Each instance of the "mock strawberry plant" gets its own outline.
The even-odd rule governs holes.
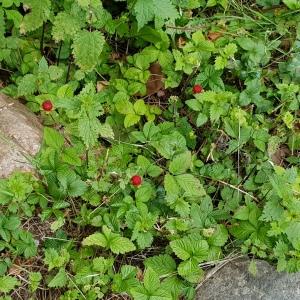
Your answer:
[[[0,288],[0,300],[45,298],[68,300],[126,298],[135,300],[152,299],[194,299],[197,285],[216,261],[222,261],[236,252],[267,260],[281,271],[296,272],[300,270],[299,150],[300,48],[299,6],[296,1],[251,0],[241,5],[238,1],[119,0],[109,1],[80,0],[70,1],[0,0],[0,78],[1,92],[18,99],[39,116],[44,126],[44,141],[39,155],[31,161],[38,171],[33,174],[16,173],[9,178],[0,180]]]

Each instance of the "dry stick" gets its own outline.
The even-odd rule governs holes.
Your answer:
[[[209,272],[207,274],[203,280],[197,285],[196,290],[196,291],[199,290],[202,285],[210,278],[227,264],[232,261],[237,259],[240,258],[244,257],[244,255],[238,255],[236,256],[230,257],[230,256],[226,259],[222,260],[216,267]]]
[[[57,61],[57,66],[59,66],[60,60],[60,56],[63,42],[62,40],[60,43],[58,54]]]
[[[43,21],[42,32],[40,44],[40,49],[41,55],[44,55],[44,44],[43,46],[44,42],[44,38],[45,28],[45,24]]]
[[[220,183],[233,189],[239,192],[248,196],[254,200],[254,201],[258,203],[260,202],[259,199],[245,191],[246,190],[243,190],[238,187],[224,181],[220,180],[213,179],[210,177],[202,175],[199,176],[201,177],[212,180],[213,181]]]

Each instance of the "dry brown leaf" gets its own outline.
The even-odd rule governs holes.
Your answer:
[[[146,85],[147,89],[147,94],[148,96],[156,93],[160,90],[164,88],[164,84],[163,82],[164,78],[162,73],[160,64],[158,63],[154,63],[150,66],[149,70],[151,74],[148,80]]]
[[[106,88],[109,84],[109,82],[107,81],[98,81],[96,86],[97,92],[100,92]]]
[[[209,32],[207,37],[209,37],[207,38],[211,41],[214,41],[221,37],[222,35],[222,33],[220,32]]]
[[[186,39],[185,38],[181,36],[181,37],[178,38],[177,43],[178,47],[180,48],[184,47],[186,43]]]

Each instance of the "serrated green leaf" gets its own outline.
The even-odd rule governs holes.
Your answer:
[[[100,61],[100,55],[103,49],[105,42],[104,36],[101,32],[97,31],[91,31],[83,30],[77,33],[74,39],[74,41],[72,46],[73,50],[73,54],[75,58],[75,62],[83,71],[88,72],[92,71]]]
[[[20,283],[15,277],[9,276],[0,276],[0,291],[3,293],[8,293],[13,290],[15,289],[15,287],[20,285]]]
[[[186,152],[176,155],[170,163],[169,167],[169,171],[173,174],[176,175],[184,173],[190,168],[191,164],[191,160],[192,158],[191,153],[190,151],[186,151]]]
[[[146,259],[144,262],[145,266],[152,269],[160,276],[164,276],[172,274],[176,271],[176,263],[173,258],[169,255],[157,255],[159,256],[154,256]]]
[[[128,114],[125,116],[124,123],[125,128],[131,127],[132,126],[136,124],[140,121],[140,116],[135,114]]]
[[[184,191],[186,197],[202,197],[206,195],[206,193],[203,186],[198,179],[191,174],[181,174],[183,175],[178,175],[175,177],[178,184]]]
[[[42,26],[44,21],[45,21],[50,17],[51,1],[49,0],[42,0],[44,1],[36,0],[24,0],[23,3],[24,6],[30,9],[30,12],[25,15],[22,22],[20,26],[20,32],[23,34],[30,32],[37,29]]]
[[[48,146],[53,148],[57,150],[60,150],[62,147],[64,143],[64,138],[60,133],[53,129],[49,127],[45,127],[44,130],[44,140],[47,145]]]
[[[67,283],[68,278],[66,272],[64,268],[61,268],[58,272],[52,279],[48,284],[49,287],[54,288],[59,288],[64,287]]]
[[[95,233],[91,235],[90,235],[83,240],[82,243],[83,246],[94,246],[107,247],[107,241],[105,237],[102,233]]]

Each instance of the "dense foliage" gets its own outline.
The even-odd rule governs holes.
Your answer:
[[[50,294],[61,300],[89,300],[116,297],[140,300],[195,299],[195,285],[205,276],[205,268],[231,255],[236,251],[276,263],[278,271],[300,271],[300,176],[298,168],[300,144],[299,95],[300,73],[300,5],[298,0],[113,0],[0,0],[0,69],[2,92],[21,100],[40,117],[45,126],[43,146],[39,156],[31,160],[40,174],[16,174],[0,181],[0,283],[1,299],[51,299]]]

